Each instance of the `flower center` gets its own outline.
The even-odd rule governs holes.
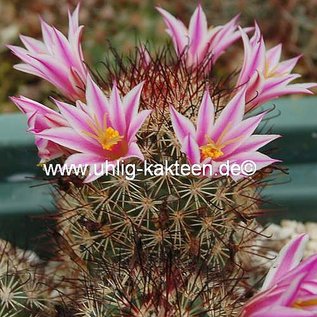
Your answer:
[[[275,69],[276,67],[272,69],[270,69],[270,65],[268,60],[266,60],[264,70],[264,77],[267,78],[275,77],[277,74],[275,73]]]
[[[103,149],[109,151],[113,150],[113,147],[123,140],[123,138],[117,130],[111,127],[108,127],[107,124],[106,115],[105,114],[103,120],[103,124],[102,124],[98,121],[96,117],[95,117],[93,122],[89,123],[89,125],[93,132],[83,131],[85,134],[99,142]]]
[[[286,72],[282,73],[278,72],[278,65],[277,65],[271,69],[270,70],[270,65],[268,60],[266,60],[264,70],[264,76],[266,79],[270,78],[279,77],[287,74]]]
[[[207,144],[200,147],[202,158],[205,159],[207,158],[216,159],[220,157],[224,154],[221,150],[222,147],[219,146],[212,142],[211,143],[207,143]]]
[[[108,150],[112,150],[112,147],[122,140],[123,137],[120,135],[118,131],[110,127],[107,127],[105,131],[101,132],[98,136],[97,135],[99,143],[101,144],[103,149]]]

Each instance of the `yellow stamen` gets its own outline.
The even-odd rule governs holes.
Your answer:
[[[224,154],[221,150],[222,148],[223,147],[216,144],[209,138],[209,139],[207,144],[200,147],[202,158],[205,159],[207,158],[216,159],[222,156]]]
[[[295,308],[302,309],[306,307],[317,306],[317,297],[316,299],[304,300],[298,300],[294,302],[292,306]]]
[[[224,155],[224,153],[222,150],[224,147],[238,141],[243,137],[241,136],[237,137],[226,141],[227,142],[223,142],[223,140],[229,128],[229,126],[227,126],[222,132],[219,137],[216,143],[209,136],[205,136],[207,143],[207,144],[200,147],[201,153],[203,159],[209,158],[216,159]]]
[[[111,127],[107,127],[107,125],[106,114],[103,119],[103,126],[102,126],[95,116],[94,121],[95,122],[89,122],[88,124],[91,129],[92,129],[93,133],[87,131],[83,131],[86,135],[98,141],[104,150],[108,150],[111,151],[114,145],[118,144],[123,138],[124,137],[119,134],[119,132]]]
[[[111,150],[113,146],[117,144],[122,138],[117,130],[114,129],[110,127],[108,127],[103,133],[98,136],[100,144],[102,145],[103,149],[107,150]]]

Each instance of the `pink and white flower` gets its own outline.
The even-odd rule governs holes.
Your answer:
[[[28,127],[28,131],[36,134],[41,132],[46,129],[58,127],[64,127],[68,125],[67,121],[57,112],[37,102],[22,96],[20,97],[11,97],[11,99],[16,105],[27,117]],[[38,154],[41,159],[41,162],[45,162],[59,157],[66,153],[62,147],[55,143],[46,139],[44,139],[37,135],[35,135],[35,143],[38,148]]]
[[[250,40],[244,30],[240,29],[244,46],[244,61],[237,83],[237,87],[248,85],[246,96],[247,104],[246,110],[249,110],[266,102],[284,95],[297,94],[312,94],[310,88],[317,86],[317,83],[299,83],[291,84],[292,81],[300,77],[300,75],[291,73],[296,64],[301,56],[280,62],[282,46],[281,44],[277,45],[270,49],[266,50],[265,44],[259,28],[255,23],[255,32]]]
[[[89,182],[101,176],[101,170],[105,173],[112,167],[111,165],[128,158],[135,157],[143,160],[143,155],[137,144],[136,134],[150,113],[150,110],[145,110],[138,112],[141,91],[143,84],[136,85],[122,100],[115,84],[109,100],[104,94],[100,88],[88,77],[86,88],[86,96],[87,104],[77,100],[76,107],[60,101],[55,101],[63,117],[68,123],[69,127],[53,127],[40,132],[37,135],[42,138],[49,140],[71,150],[76,152],[67,158],[65,165],[71,166],[71,164],[78,165],[90,166],[90,174],[84,181]]]
[[[273,266],[268,273],[262,288],[261,292],[254,296],[243,308],[240,317],[273,317],[277,316],[294,317],[298,317],[302,316],[309,317],[317,316],[317,255],[312,256],[301,262],[308,237],[306,234],[301,234],[289,242],[281,251]]]
[[[219,26],[212,28],[208,28],[206,16],[200,4],[199,4],[192,16],[188,28],[179,20],[162,8],[156,8],[161,14],[167,27],[167,33],[171,36],[177,55],[184,57],[188,67],[197,66],[204,62],[208,62],[207,71],[225,51],[229,47],[237,40],[239,39],[241,35],[237,27],[238,16],[235,17],[225,25]],[[250,28],[245,31],[251,30]]]
[[[54,27],[41,20],[41,24],[43,37],[43,42],[27,36],[19,36],[25,47],[12,46],[8,46],[15,55],[21,59],[23,63],[15,65],[15,69],[38,76],[48,81],[58,88],[66,97],[72,100],[81,99],[84,95],[84,86],[86,82],[88,73],[84,61],[81,45],[81,41],[83,26],[79,26],[78,20],[79,6],[78,6],[72,14],[69,11],[69,30],[67,38],[58,30]]]
[[[263,118],[265,113],[243,120],[245,104],[245,91],[241,90],[228,104],[222,111],[218,118],[215,120],[215,109],[209,94],[206,90],[203,97],[198,114],[196,126],[187,118],[171,107],[171,118],[174,130],[177,138],[181,144],[182,152],[185,153],[190,164],[212,164],[213,175],[218,174],[220,164],[229,162],[231,164],[235,163],[240,165],[247,160],[254,162],[257,171],[273,163],[278,161],[258,152],[258,149],[280,136],[278,135],[253,135],[253,133]],[[235,175],[230,175],[232,178],[237,179],[245,177],[242,172]]]

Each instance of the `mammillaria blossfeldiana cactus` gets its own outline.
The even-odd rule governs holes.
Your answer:
[[[65,316],[99,317],[110,316],[142,317],[209,316],[274,316],[257,314],[257,307],[266,312],[268,298],[274,295],[279,307],[283,306],[308,304],[303,286],[311,278],[303,275],[300,264],[291,284],[277,271],[274,280],[263,293],[259,293],[249,300],[254,281],[245,270],[243,258],[246,252],[260,257],[262,253],[250,249],[249,233],[255,234],[261,200],[260,192],[279,160],[260,149],[280,136],[255,131],[269,111],[255,114],[249,110],[279,96],[291,93],[309,93],[314,84],[288,84],[299,75],[290,74],[298,58],[280,63],[280,45],[265,52],[264,43],[257,24],[251,40],[247,34],[255,28],[240,28],[236,17],[225,25],[207,29],[207,20],[202,8],[199,4],[190,21],[188,28],[164,9],[159,8],[175,46],[176,54],[166,47],[153,54],[145,45],[137,48],[134,56],[121,60],[116,53],[116,66],[106,59],[104,72],[87,71],[81,50],[81,28],[78,23],[79,7],[71,14],[68,39],[53,27],[42,22],[44,43],[25,37],[21,38],[27,50],[16,47],[10,48],[24,63],[19,69],[41,77],[52,83],[58,91],[53,100],[54,109],[24,97],[12,97],[12,101],[27,115],[29,131],[34,134],[44,172],[56,171],[48,176],[49,183],[54,185],[58,210],[53,216],[55,223],[51,231],[55,255],[47,264],[39,262],[35,280],[45,288],[42,294],[40,307],[18,298],[5,308],[4,314],[9,317],[22,314],[27,316]],[[212,71],[218,58],[237,41],[244,42],[245,58],[238,79],[223,81],[217,79]],[[282,302],[275,293],[276,289],[292,293],[299,300]],[[283,263],[294,263],[291,253],[282,251]],[[64,175],[68,167],[73,167],[72,173]],[[290,275],[295,264],[289,264]],[[247,170],[243,169],[245,161],[249,164]]]

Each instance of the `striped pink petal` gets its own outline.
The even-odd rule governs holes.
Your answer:
[[[142,89],[144,85],[144,82],[141,82],[126,94],[123,98],[123,107],[125,114],[125,116],[128,123],[130,121],[137,115],[139,106]]]
[[[245,89],[241,89],[231,100],[227,105],[222,111],[219,117],[215,122],[211,137],[214,140],[218,140],[223,131],[224,131],[230,126],[234,126],[242,121],[244,115],[245,105]]]
[[[181,55],[188,44],[188,33],[187,29],[183,23],[168,12],[165,10],[161,8],[157,7],[157,9],[163,17],[165,23],[167,27],[167,31],[171,36],[178,54]]]
[[[67,127],[56,127],[58,128],[53,128],[45,130],[37,134],[39,136],[43,138],[54,142],[60,145],[78,152],[89,153],[93,154],[102,155],[103,152],[101,147],[94,144],[83,137],[71,128]]]
[[[276,68],[276,72],[282,75],[285,74],[289,74],[293,69],[296,65],[298,61],[301,57],[302,56],[298,56],[291,59],[289,59],[279,63]]]
[[[80,3],[78,3],[78,4],[74,11],[72,12],[71,13],[69,9],[68,11],[69,27],[68,38],[71,39],[75,35],[79,28],[79,17]]]
[[[94,124],[92,119],[85,112],[78,108],[66,103],[55,100],[55,102],[59,109],[62,115],[73,129],[84,137],[89,139],[89,141],[93,143],[98,144],[97,141],[88,136],[87,136],[86,132],[90,132],[90,133],[94,134],[94,132],[92,128],[93,124]]]
[[[112,90],[110,98],[110,102],[111,106],[109,110],[110,110],[110,120],[112,125],[115,129],[119,131],[120,135],[124,135],[125,133],[127,124],[125,115],[124,110],[123,103],[122,101],[118,90],[116,84],[114,84]]]
[[[129,158],[133,158],[131,157],[137,158],[141,160],[144,160],[144,156],[136,142],[133,142],[129,144],[129,148],[127,154],[123,157],[120,159],[123,160]]]
[[[197,120],[197,132],[196,136],[198,144],[202,144],[205,140],[206,136],[210,136],[213,128],[214,120],[214,114],[215,110],[209,92],[206,90],[203,97],[199,110]]]
[[[199,164],[201,161],[200,156],[200,152],[199,147],[197,143],[193,137],[189,134],[183,139],[182,146],[182,152],[184,152],[190,164]]]
[[[241,36],[243,41],[244,47],[244,60],[242,68],[239,77],[237,86],[243,85],[249,81],[252,77],[256,71],[263,71],[265,67],[265,47],[262,35],[256,40],[254,45],[252,45],[245,31],[240,28]],[[260,31],[256,24],[256,28],[255,35]]]
[[[280,60],[282,51],[282,46],[280,43],[272,48],[268,50],[267,50],[266,54],[266,58],[269,63],[271,69],[277,66]]]
[[[294,268],[299,264],[303,257],[304,250],[308,240],[308,236],[306,234],[302,234],[291,240],[288,244],[284,246],[280,252],[278,257],[267,275],[264,283],[261,290],[265,290],[271,287],[279,281],[286,273],[290,271]]]
[[[129,124],[129,126],[127,134],[127,139],[128,141],[136,139],[135,138],[135,136],[140,129],[143,124],[152,111],[150,110],[143,110],[135,115]]]
[[[32,38],[28,36],[20,35],[20,38],[22,42],[26,48],[28,50],[32,53],[43,53],[47,52],[46,47],[42,42],[36,39]]]
[[[178,139],[179,140],[181,141],[190,134],[191,135],[195,135],[196,133],[195,128],[193,124],[189,119],[182,115],[178,112],[172,107],[170,107],[170,114],[173,127],[173,128]]]
[[[217,31],[213,34],[212,38],[208,41],[208,52],[211,52],[213,56],[213,63],[223,54],[225,50],[241,37],[240,33],[236,31],[237,29],[237,23],[239,19],[239,15],[237,15],[224,25],[219,27]],[[245,30],[246,32],[249,30]]]
[[[248,161],[252,161],[255,165],[255,171],[257,171],[272,164],[280,161],[276,159],[273,159],[266,155],[257,151],[253,152],[248,152],[238,153],[233,155],[226,158],[228,160],[232,163],[236,163],[241,166],[243,167],[243,162]],[[236,181],[247,176],[242,173],[237,177],[233,177]]]
[[[92,153],[77,153],[70,155],[66,160],[64,164],[64,165],[69,166],[73,164],[73,165],[78,166],[83,165],[81,166],[96,164],[103,163],[105,162],[105,158],[101,156],[96,155]]]
[[[264,113],[258,115],[244,120],[240,123],[230,129],[223,137],[221,141],[222,145],[228,143],[228,145],[225,145],[223,149],[222,149],[225,154],[224,158],[230,155],[234,152],[236,154],[238,152],[242,152],[242,148],[239,146],[243,145],[246,140],[248,140],[260,123],[265,115]]]
[[[106,97],[100,88],[94,82],[90,76],[88,76],[87,79],[86,89],[87,111],[93,119],[95,116],[102,123],[104,119],[105,114],[110,114],[110,107],[108,99]],[[106,118],[109,119],[111,118]]]
[[[207,29],[208,29],[206,16],[200,4],[197,7],[190,20],[188,33],[190,40],[190,46],[189,51],[192,52],[196,52],[202,44],[204,41],[207,34]]]
[[[276,135],[272,134],[270,135],[253,135],[249,136],[246,140],[244,140],[243,144],[241,144],[237,150],[240,152],[251,152],[256,151],[260,148],[271,142],[276,139],[281,137],[280,135]]]
[[[25,114],[30,113],[36,112],[39,114],[49,114],[56,115],[57,113],[53,110],[31,99],[22,96],[18,97],[10,97],[11,101],[15,103],[18,108]]]

